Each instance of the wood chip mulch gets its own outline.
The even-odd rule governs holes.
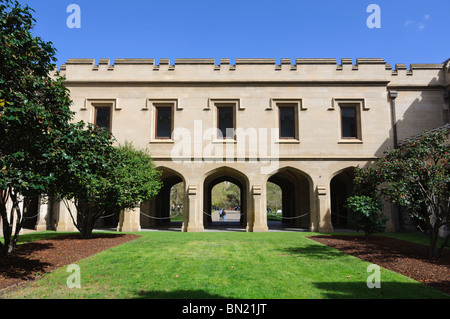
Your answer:
[[[450,250],[445,248],[440,259],[433,259],[429,257],[429,247],[426,245],[414,243],[398,239],[380,236],[371,236],[367,241],[364,237],[360,237],[345,235],[325,235],[321,236],[310,236],[309,238],[321,243],[380,266],[404,275],[440,290],[450,295]]]
[[[34,280],[41,275],[52,271],[57,268],[71,264],[105,250],[121,244],[138,238],[139,236],[131,234],[94,234],[91,239],[81,239],[78,234],[56,237],[45,240],[41,240],[23,244],[16,246],[15,252],[9,261],[0,256],[0,290],[5,292],[29,281]]]

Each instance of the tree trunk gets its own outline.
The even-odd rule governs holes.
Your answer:
[[[89,239],[92,238],[92,234],[96,220],[97,220],[97,210],[91,207],[87,207],[85,211],[83,211],[79,225],[80,235],[81,233],[81,238],[85,239]]]
[[[432,228],[430,228],[430,245],[429,250],[431,259],[432,258],[439,258],[441,250],[439,248],[438,250],[437,244],[439,228],[435,225],[434,224]]]
[[[11,199],[13,203],[10,213],[10,217],[8,221],[6,206],[2,204],[1,212],[3,225],[3,232],[4,244],[0,245],[4,256],[7,258],[11,258],[14,252],[18,240],[19,234],[23,224],[24,219],[20,210],[19,202],[17,198],[16,194],[11,194]]]

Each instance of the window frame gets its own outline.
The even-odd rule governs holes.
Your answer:
[[[359,103],[349,103],[345,102],[347,103],[339,103],[340,128],[340,137],[341,141],[362,141],[361,116],[361,108]],[[343,112],[342,114],[343,109],[351,109],[351,108],[355,110],[355,136],[348,137],[344,137]]]
[[[298,113],[298,109],[296,105],[285,103],[277,103],[278,109],[278,129],[279,133],[278,135],[278,139],[282,141],[298,141],[299,137]],[[294,114],[293,125],[293,132],[292,137],[282,137],[281,134],[281,110],[284,109],[288,109],[286,108],[292,109]]]
[[[113,111],[113,107],[111,104],[101,103],[96,104],[92,104],[92,105],[94,109],[94,117],[93,122],[95,125],[100,127],[97,123],[98,108],[99,109],[108,109],[109,111],[109,122],[107,131],[110,133],[112,132],[112,118],[113,114],[112,109]],[[104,128],[105,130],[105,126],[100,128]]]
[[[154,117],[154,136],[155,140],[172,140],[172,138],[174,127],[174,109],[173,104],[169,103],[158,103],[154,105],[155,116]],[[170,109],[170,136],[166,137],[164,137],[158,136],[158,112],[160,108],[169,109]]]
[[[231,103],[215,103],[216,111],[216,122],[215,120],[216,128],[216,139],[219,140],[224,141],[231,140],[235,140],[236,136],[236,105]],[[233,132],[232,136],[226,136],[222,133],[220,136],[219,131],[222,132],[220,129],[219,121],[219,117],[220,109],[222,108],[227,108],[231,109],[232,119],[232,126]]]

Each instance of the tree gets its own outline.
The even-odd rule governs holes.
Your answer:
[[[87,124],[81,122],[71,124],[69,129],[60,138],[57,142],[57,149],[58,155],[53,157],[56,177],[50,188],[50,194],[61,199],[65,204],[75,225],[80,232],[82,238],[90,238],[95,222],[104,212],[104,206],[105,194],[111,185],[109,180],[114,169],[115,151],[113,144],[113,136],[105,130],[93,124]],[[70,201],[75,205],[76,212],[72,211]]]
[[[159,179],[160,173],[155,169],[150,156],[143,151],[134,149],[130,143],[113,147],[114,139],[111,133],[95,125],[80,122],[72,125],[71,129],[62,137],[59,160],[56,183],[53,184],[53,196],[57,195],[65,203],[75,225],[80,232],[82,238],[90,238],[96,222],[106,212],[118,213],[123,210],[137,206],[142,202],[157,194],[162,185]],[[70,203],[71,201],[75,204],[76,212],[72,211]]]
[[[2,219],[4,243],[0,243],[1,250],[8,258],[12,255],[25,218],[19,204],[24,196],[33,198],[45,193],[48,186],[55,178],[51,164],[55,146],[54,142],[66,128],[73,115],[70,109],[71,101],[63,79],[52,79],[49,75],[55,68],[55,50],[51,42],[45,42],[40,38],[31,34],[35,21],[32,16],[32,9],[27,6],[23,7],[16,1],[4,0],[0,6],[0,167],[0,214]]]
[[[156,169],[151,157],[145,150],[136,149],[129,141],[116,147],[112,165],[113,169],[110,176],[108,178],[109,186],[106,190],[105,195],[104,205],[105,210],[116,211],[120,211],[137,207],[143,202],[157,195],[162,186],[162,181],[160,180],[161,172]]]
[[[386,184],[383,193],[389,201],[400,206],[405,210],[416,220],[424,223],[430,239],[430,257],[439,257],[445,244],[441,248],[437,248],[437,242],[439,230],[442,226],[450,224],[450,149],[447,130],[443,129],[432,132],[424,132],[401,147],[388,152],[386,156],[378,162],[378,173],[384,180]]]
[[[270,182],[267,182],[267,192],[266,190],[267,198],[267,208],[274,212],[274,213],[280,208],[281,210],[282,204],[282,192],[280,187],[274,183]]]

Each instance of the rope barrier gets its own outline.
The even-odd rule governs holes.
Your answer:
[[[301,218],[310,214],[310,212],[308,212],[304,214],[299,216],[289,217],[285,217],[281,216],[282,219],[294,219]],[[278,215],[271,214],[269,213],[268,215],[277,217]]]
[[[106,216],[102,216],[98,218],[106,218],[116,215],[116,213],[113,213],[113,214]]]
[[[32,217],[26,216],[23,217],[26,219],[31,219],[36,217],[40,214],[38,213],[34,216],[30,216]]]
[[[178,216],[181,215],[183,214],[179,212],[177,214],[169,216],[170,217],[158,217],[152,216],[145,214],[141,211],[140,210],[140,214],[149,218],[160,220],[173,218]]]

